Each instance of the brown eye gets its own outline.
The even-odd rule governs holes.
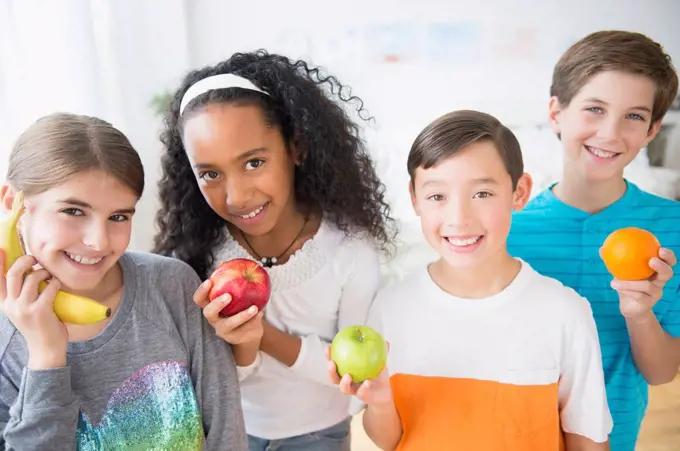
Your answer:
[[[81,210],[76,208],[69,208],[61,210],[61,212],[66,214],[70,216],[83,216],[84,214],[85,213]]]
[[[479,192],[474,195],[473,198],[486,198],[491,196],[491,193],[483,191],[481,192]]]
[[[207,171],[199,173],[199,178],[206,181],[211,181],[216,179],[220,176],[217,172],[213,171]]]
[[[264,160],[258,159],[252,159],[254,160],[249,160],[246,164],[246,170],[253,170],[258,168],[264,164]]]
[[[129,217],[126,215],[121,214],[117,214],[112,216],[109,219],[115,222],[124,222],[129,220]]]

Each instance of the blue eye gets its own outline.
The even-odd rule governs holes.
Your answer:
[[[585,110],[594,113],[599,114],[603,112],[603,109],[599,107],[589,107]]]

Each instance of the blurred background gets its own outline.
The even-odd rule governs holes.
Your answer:
[[[364,132],[402,229],[400,249],[395,259],[385,263],[386,282],[403,274],[428,257],[429,249],[423,245],[406,193],[406,155],[416,134],[437,115],[459,108],[479,109],[496,115],[515,131],[523,147],[527,169],[535,180],[534,194],[559,177],[561,166],[558,141],[548,129],[546,115],[552,69],[560,54],[572,43],[594,30],[615,28],[643,32],[659,42],[680,67],[680,2],[676,0],[621,1],[549,0],[538,2],[527,0],[371,0],[348,0],[323,4],[309,0],[263,1],[197,0],[0,0],[0,171],[5,172],[7,156],[18,134],[40,116],[60,110],[100,116],[124,131],[141,154],[147,171],[147,188],[135,220],[132,249],[149,250],[154,232],[152,221],[158,205],[156,187],[159,171],[159,108],[187,70],[228,58],[234,52],[263,48],[295,58],[303,58],[336,76],[363,100],[374,120],[364,123]],[[680,104],[667,114],[660,135],[627,170],[627,177],[645,189],[665,197],[680,199]],[[655,390],[639,450],[680,450],[680,382]],[[372,449],[359,433],[355,449]]]

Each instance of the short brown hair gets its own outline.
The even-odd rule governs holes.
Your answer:
[[[144,188],[144,172],[140,157],[124,134],[109,123],[99,118],[67,113],[55,113],[38,120],[28,127],[18,138],[10,155],[7,179],[12,187],[28,196],[44,192],[65,182],[78,173],[93,170],[101,170],[111,175],[132,190],[140,198]]]
[[[517,186],[518,181],[524,171],[522,154],[520,145],[513,132],[494,117],[482,112],[471,110],[458,110],[444,115],[432,122],[422,130],[413,143],[407,161],[407,168],[413,184],[415,177],[415,171],[419,168],[427,169],[434,166],[472,144],[485,141],[493,142],[512,181],[513,189]]]
[[[561,56],[554,69],[550,95],[556,96],[562,105],[567,106],[580,89],[596,74],[606,71],[619,71],[646,76],[656,84],[656,90],[651,121],[655,123],[663,118],[678,93],[678,76],[669,55],[665,53],[661,45],[641,33],[616,30],[607,30],[592,33],[575,43]]]

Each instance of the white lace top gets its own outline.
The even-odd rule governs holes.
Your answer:
[[[265,318],[274,326],[284,331],[301,337],[302,345],[297,361],[289,368],[261,351],[255,362],[247,367],[239,367],[242,400],[247,432],[252,435],[268,439],[284,438],[316,431],[332,426],[347,417],[350,398],[342,394],[328,379],[326,373],[325,347],[333,338],[339,329],[354,324],[363,324],[374,296],[380,285],[380,265],[378,251],[371,238],[347,238],[344,233],[328,221],[322,221],[317,234],[283,264],[267,268],[272,284],[272,295],[265,310]],[[253,258],[236,240],[231,239],[218,251],[215,266],[222,261],[235,258]]]

